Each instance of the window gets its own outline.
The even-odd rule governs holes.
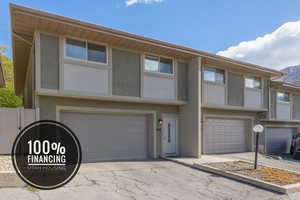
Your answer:
[[[69,57],[81,59],[86,59],[86,49],[85,42],[71,39],[67,39],[66,42],[66,55]]]
[[[97,62],[106,63],[106,47],[101,45],[97,45],[89,43],[88,44],[88,60],[91,61]]]
[[[283,102],[289,102],[289,93],[285,92],[277,92],[277,100]]]
[[[245,80],[245,87],[250,88],[255,88],[260,89],[261,87],[261,79],[258,77],[246,77]]]
[[[106,46],[102,45],[95,44],[84,41],[76,40],[67,38],[66,41],[66,56],[69,57],[84,60],[101,63],[107,63],[107,57]]]
[[[218,83],[220,83],[224,84],[225,82],[225,77],[224,73],[225,74],[224,70],[208,68],[205,68],[204,71],[204,80],[207,81]]]
[[[156,72],[168,74],[173,74],[173,63],[172,59],[165,58],[161,57],[153,56],[148,56],[148,54],[145,58],[145,70],[151,72]]]

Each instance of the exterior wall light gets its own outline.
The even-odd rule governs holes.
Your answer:
[[[163,123],[163,121],[160,117],[157,122],[158,122],[157,131],[161,131]]]
[[[162,126],[163,122],[164,121],[160,118],[159,120],[158,118],[158,125],[161,126]]]

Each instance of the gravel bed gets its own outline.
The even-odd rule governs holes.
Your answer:
[[[299,174],[300,172],[300,160],[296,160],[292,158],[289,154],[283,154],[279,156],[283,159],[280,159],[278,160],[262,154],[258,154],[258,163],[265,166],[269,166],[271,167],[284,169],[298,172]],[[217,157],[225,158],[230,159],[236,160],[240,160],[253,163],[255,153],[253,152],[248,152],[244,153],[239,153],[227,154],[217,155]]]
[[[11,160],[11,156],[1,155],[0,156],[0,172],[9,171],[14,171],[14,170]]]
[[[228,162],[206,163],[204,164],[221,170],[233,172],[239,174],[253,178],[280,185],[286,185],[296,183],[300,183],[300,173],[298,173],[287,171],[283,169],[273,168],[267,167],[260,165],[258,165],[257,170],[254,170],[254,165],[255,164],[242,161],[228,161]]]

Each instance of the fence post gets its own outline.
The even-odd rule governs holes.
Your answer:
[[[18,128],[20,132],[24,126],[24,107],[20,107],[18,110],[19,119],[18,122],[19,120]]]
[[[40,119],[40,109],[39,108],[35,108],[35,121],[39,121]]]

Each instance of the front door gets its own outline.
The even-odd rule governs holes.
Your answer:
[[[177,141],[176,133],[177,121],[176,116],[171,116],[167,115],[163,117],[162,137],[163,154],[169,154],[173,155],[176,154],[176,145]]]

